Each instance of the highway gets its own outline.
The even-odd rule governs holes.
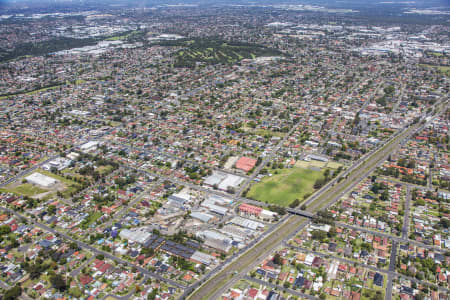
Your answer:
[[[106,257],[125,265],[136,267],[142,274],[159,279],[186,291],[185,296],[194,291],[188,298],[193,299],[215,299],[242,278],[265,258],[271,254],[281,245],[309,223],[309,219],[319,211],[332,205],[368,175],[377,167],[394,151],[403,145],[411,135],[423,128],[426,124],[414,124],[407,128],[403,129],[396,134],[383,146],[368,153],[360,160],[327,184],[304,203],[308,206],[306,210],[293,209],[289,210],[290,214],[276,227],[256,243],[250,245],[243,254],[230,260],[219,268],[217,272],[210,272],[203,280],[188,287],[154,273],[92,246],[74,239],[67,235],[7,208],[0,208],[26,220],[43,229],[75,243],[80,247],[91,251],[97,254],[102,254]],[[246,180],[237,193],[231,196],[236,200],[259,205],[265,204],[245,198],[239,196],[256,177],[264,166],[275,156],[289,136],[297,129],[298,123],[289,132],[271,151],[262,162]],[[173,178],[169,178],[138,169],[135,169],[142,172],[208,193],[226,196],[230,195],[205,188]],[[415,243],[412,241],[408,241],[403,229],[401,238],[385,235],[394,240],[389,272],[395,270],[396,247],[398,243],[403,242]],[[22,172],[2,183],[0,188],[35,170],[47,162],[58,156],[54,156]],[[124,207],[116,216],[120,216],[126,211]],[[392,287],[392,275],[387,283]],[[338,223],[341,226],[354,228],[356,227]],[[366,231],[362,227],[356,230]],[[434,245],[428,247],[435,249]]]
[[[286,228],[286,223],[282,225],[269,236],[214,276],[189,295],[187,299],[216,299],[237,281],[245,276],[252,268],[249,266],[256,266],[267,256],[271,254],[280,244],[284,237],[290,236],[298,227],[306,225],[308,221],[296,215],[291,215],[287,222],[292,225],[290,229]],[[400,147],[416,132],[424,128],[426,124],[417,123],[405,128],[393,136],[387,144],[365,156],[364,159],[336,178],[334,182],[330,182],[325,189],[320,190],[319,196],[313,195],[307,202],[307,211],[314,213],[332,205],[343,195],[349,191],[366,177],[378,166],[383,163],[388,156],[394,151]],[[336,182],[339,176],[343,178],[340,182]],[[251,177],[256,176],[257,172],[254,172]],[[267,251],[268,244],[270,248],[271,251]]]
[[[242,256],[196,290],[193,294],[189,296],[189,299],[216,299],[228,288],[245,275],[278,247],[285,236],[289,236],[293,232],[301,225],[306,226],[307,220],[295,215],[291,215],[288,220],[288,224],[293,224],[287,229],[285,225],[281,226],[266,239]],[[330,190],[324,192],[318,197],[314,203],[307,208],[307,212],[317,212],[326,203],[334,203],[346,192],[355,186],[360,180],[366,176],[372,171],[373,167],[368,169],[364,167],[356,170],[339,183],[331,186]],[[366,162],[371,163],[375,166],[380,159],[386,157],[390,154],[383,148],[379,152],[375,152]],[[410,135],[404,133],[396,137],[398,138],[392,144],[397,145],[405,138]],[[390,146],[389,150],[393,151],[395,147]],[[267,249],[268,244],[272,246]],[[241,266],[252,266],[246,268]],[[232,278],[229,274],[233,274]]]
[[[257,264],[273,252],[281,243],[284,237],[295,231],[301,224],[306,224],[305,219],[298,216],[291,215],[278,228],[264,239],[220,271],[213,277],[207,281],[190,295],[188,299],[217,299],[228,287],[247,274]],[[186,292],[186,295],[194,289],[189,288]]]

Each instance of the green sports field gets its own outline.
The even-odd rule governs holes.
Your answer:
[[[323,172],[302,168],[293,168],[291,169],[286,169],[278,170],[278,174],[268,177],[263,178],[262,181],[254,185],[247,194],[248,197],[256,200],[282,206],[287,206],[296,199],[303,200],[303,195],[314,192],[314,184],[316,180],[323,177]]]

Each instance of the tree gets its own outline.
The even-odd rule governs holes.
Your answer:
[[[389,192],[386,190],[384,190],[380,197],[381,200],[385,201],[389,200]]]
[[[383,300],[382,294],[381,291],[376,291],[376,293],[374,299],[377,300]]]
[[[29,273],[30,278],[33,279],[39,278],[42,272],[43,267],[42,266],[42,265],[37,262],[33,263],[35,264],[29,265],[26,269]]]
[[[412,159],[408,161],[407,168],[409,168],[414,169],[416,164],[415,160],[412,160]]]
[[[311,235],[312,239],[321,241],[321,242],[325,240],[327,237],[327,233],[325,231],[319,230],[313,230],[311,233]]]
[[[76,242],[71,242],[69,246],[70,248],[74,250],[78,250],[79,248]]]
[[[290,209],[291,208],[294,208],[298,206],[300,203],[299,199],[295,199],[294,201],[289,204]]]
[[[152,292],[148,294],[147,299],[150,300],[155,300],[157,294],[157,290],[155,289],[154,289],[151,291]]]
[[[273,263],[278,264],[276,265],[281,265],[283,261],[279,253],[276,253],[273,258]]]
[[[3,225],[1,226],[0,227],[0,236],[2,236],[6,234],[9,234],[11,232],[11,228],[7,225]]]
[[[227,188],[227,192],[231,194],[234,194],[235,192],[235,188],[231,186],[228,186]]]
[[[72,287],[74,288],[70,288],[68,292],[70,293],[68,294],[76,298],[80,298],[83,294],[83,292],[77,287]]]
[[[319,189],[325,184],[326,180],[325,178],[318,178],[315,182],[313,187],[315,188],[313,189]]]
[[[99,254],[95,257],[100,260],[104,260],[104,255],[103,254]]]
[[[327,234],[328,237],[331,238],[335,237],[337,234],[336,228],[333,226],[332,226]]]
[[[50,277],[50,282],[54,288],[60,291],[62,291],[66,290],[67,287],[66,282],[62,275],[58,274],[55,274]]]
[[[8,290],[4,293],[3,298],[5,300],[14,300],[19,298],[19,297],[22,293],[22,288],[19,286],[21,285],[17,285],[12,288]]]
[[[56,212],[56,206],[54,205],[49,205],[47,209],[48,214],[50,215],[54,215]]]

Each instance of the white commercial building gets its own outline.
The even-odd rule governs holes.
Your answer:
[[[212,186],[217,186],[219,190],[227,191],[228,188],[236,188],[246,179],[243,177],[235,175],[214,171],[213,171],[212,175],[209,176],[205,178],[204,183],[205,185]]]
[[[144,244],[151,236],[152,235],[148,232],[140,230],[134,230],[124,229],[120,232],[119,236],[124,239],[126,239],[131,241],[136,242],[140,244]]]
[[[192,260],[203,264],[208,266],[211,264],[216,262],[216,260],[213,256],[197,251],[196,250],[190,258],[190,260]]]
[[[59,182],[59,181],[53,178],[42,174],[37,172],[34,173],[30,175],[25,178],[29,183],[42,186],[47,188]]]
[[[98,148],[99,142],[97,141],[90,141],[80,146],[80,149],[85,152],[93,151],[94,150]]]

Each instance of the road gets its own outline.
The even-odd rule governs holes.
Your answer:
[[[76,278],[83,268],[90,264],[95,258],[95,256],[92,256],[91,258],[87,260],[83,263],[76,269],[72,271],[69,273],[71,277]]]
[[[280,245],[279,241],[283,241],[283,237],[288,236],[297,229],[300,225],[305,226],[308,222],[298,216],[292,215],[287,222],[294,224],[287,231],[286,226],[282,226],[266,239],[252,249],[222,271],[217,274],[213,279],[206,282],[189,297],[191,299],[216,299],[228,288],[238,280],[244,276],[265,257],[269,255]],[[314,203],[307,208],[309,212],[320,210],[321,206],[326,202],[334,203],[346,192],[355,186],[361,179],[369,174],[373,168],[360,168],[336,185],[332,185],[331,192],[324,192]],[[369,162],[373,160],[377,162],[381,159],[387,157],[388,153],[383,149],[379,151],[382,152],[381,158],[379,153],[375,152],[372,157],[368,159]],[[402,134],[397,137],[397,141],[401,141],[409,135]],[[228,274],[239,272],[231,278]],[[244,268],[241,266],[253,266],[250,268]],[[392,152],[396,147],[389,147]],[[271,245],[268,252],[266,245]],[[257,257],[261,257],[260,261]]]
[[[17,174],[13,177],[5,181],[0,184],[0,188],[2,188],[13,182],[30,173],[39,168],[43,165],[59,157],[59,155],[55,156],[53,156],[21,172]]]
[[[299,122],[293,126],[289,131],[277,144],[270,152],[262,161],[253,171],[250,177],[242,184],[237,193],[236,192],[237,197],[241,196],[242,194],[246,189],[253,181],[260,172],[272,159],[278,152],[283,145],[292,134],[299,126],[301,122]]]
[[[277,290],[281,290],[288,293],[299,297],[302,299],[306,299],[315,300],[320,298],[312,296],[311,296],[292,289],[270,283],[270,282],[262,280],[248,276],[244,276],[244,279],[251,281],[258,284],[270,287],[273,289]]]
[[[366,156],[363,161],[346,174],[344,178],[341,182],[333,184],[327,190],[323,190],[319,196],[315,197],[310,197],[314,200],[309,200],[307,211],[314,212],[332,205],[344,194],[350,190],[371,173],[378,165],[382,164],[389,155],[398,148],[402,146],[414,133],[424,128],[425,124],[413,124],[398,133],[385,145]],[[251,270],[248,266],[257,265],[261,259],[273,253],[273,251],[266,251],[269,244],[271,249],[276,249],[285,236],[289,236],[295,229],[287,229],[285,224],[276,229],[273,233],[220,272],[197,289],[194,293],[189,296],[189,299],[216,299],[229,287]],[[298,228],[300,225],[304,226],[309,222],[297,216],[293,215],[289,217],[288,222],[292,223],[292,227]],[[256,176],[257,172],[254,172],[251,177]]]
[[[337,226],[355,230],[380,236],[381,237],[385,237],[393,240],[400,243],[407,243],[415,245],[426,249],[435,251],[439,252],[443,252],[445,251],[441,248],[433,245],[429,245],[419,242],[405,238],[400,237],[391,235],[386,233],[375,231],[362,227],[351,225],[345,223],[339,222],[334,222]]]
[[[231,194],[208,188],[175,178],[151,172],[147,170],[137,168],[130,166],[124,166],[124,167],[141,173],[146,175],[160,178],[164,181],[168,181],[175,184],[180,186],[184,186],[188,187],[193,190],[203,192],[207,195],[211,194],[227,198],[231,198],[237,201],[245,203],[265,207],[269,204],[242,197],[237,194]]]
[[[381,269],[377,267],[358,262],[348,259],[333,255],[334,254],[326,254],[308,249],[287,244],[286,246],[294,250],[300,251],[302,252],[311,253],[317,256],[324,258],[331,258],[350,265],[357,265],[364,268],[377,272],[384,273],[389,273],[389,271],[387,270]]]
[[[291,215],[286,220],[283,224],[282,224],[273,232],[230,264],[225,267],[214,276],[197,289],[196,289],[194,293],[188,297],[191,299],[217,299],[227,288],[245,275],[265,258],[273,252],[283,240],[283,237],[287,236],[298,228],[302,224],[306,224],[305,219],[298,216]],[[190,288],[188,292],[193,290]]]
[[[3,207],[0,207],[0,209],[14,215],[19,218],[24,219],[38,227],[46,231],[50,232],[56,236],[60,236],[72,242],[75,242],[81,249],[86,249],[96,254],[100,254],[107,258],[115,261],[123,265],[126,265],[130,267],[134,267],[141,273],[150,277],[156,278],[178,288],[183,289],[187,287],[178,283],[170,279],[165,278],[158,274],[149,271],[139,266],[115,256],[108,252],[103,251],[83,242],[76,240],[64,233],[62,233],[54,229],[36,221],[34,219],[28,218],[11,209]]]
[[[154,150],[151,150],[144,148],[133,146],[124,146],[127,150],[132,151],[138,151],[143,153],[147,155],[151,154],[157,157],[157,156],[161,156],[169,158],[176,160],[181,160],[186,163],[188,163],[192,165],[200,167],[204,167],[210,169],[233,175],[240,176],[245,178],[249,178],[250,177],[245,174],[235,172],[228,170],[222,169],[208,164],[202,163],[189,159],[172,154],[168,152],[160,153]]]
[[[424,186],[411,183],[403,182],[398,179],[382,175],[384,176],[379,176],[378,178],[383,180],[384,181],[390,182],[394,184],[401,184],[405,186],[412,188],[410,189],[415,189],[427,190],[427,187]]]
[[[340,178],[345,178],[355,170],[365,164],[369,157],[371,157],[375,153],[381,149],[379,148],[375,148],[368,152],[350,167],[343,172],[327,183],[320,189],[317,191],[302,204],[307,206],[314,202],[325,193],[327,192],[342,179]],[[398,138],[398,136],[404,133],[405,128],[394,135],[387,143],[389,143]]]
[[[116,213],[114,215],[111,219],[101,225],[103,229],[104,228],[111,226],[113,223],[119,221],[119,219],[123,217],[123,215],[127,213],[130,208],[132,207],[144,197],[146,196],[153,186],[148,189],[146,189],[134,197],[134,198],[128,205],[124,206]],[[156,183],[157,184],[161,182],[161,178],[160,177]]]
[[[244,254],[223,268],[213,277],[200,287],[190,298],[195,299],[213,299],[220,295],[229,287],[244,276],[270,254],[289,237],[291,237],[308,223],[308,220],[295,215],[290,215],[285,221],[252,248],[248,249]],[[328,184],[306,202],[308,212],[312,213],[334,204],[341,196],[350,190],[386,159],[388,155],[404,144],[413,133],[424,128],[418,124],[398,132],[384,147],[368,153],[363,159],[344,172],[339,178],[344,178],[341,182],[337,182],[338,178]],[[136,267],[142,274],[159,279],[179,288],[184,289],[183,285],[142,268],[104,251],[70,237],[34,220],[25,217],[18,213],[7,208],[0,208],[21,218],[26,219],[38,227],[76,243],[80,248],[84,248],[125,265]],[[288,133],[263,160],[233,197],[242,201],[251,201],[240,196],[250,183],[251,184],[264,166],[271,160],[298,125],[296,125]],[[0,185],[4,186],[33,171],[57,156],[54,156],[13,177]],[[195,189],[205,190],[205,192],[229,196],[229,195],[210,190],[172,178],[165,178],[178,184],[191,186]],[[404,238],[397,238],[388,236],[394,240],[395,248],[398,242],[406,241]],[[393,261],[395,270],[395,253],[391,258],[390,269]]]
[[[2,188],[13,182],[30,173],[39,168],[45,164],[59,157],[61,155],[55,155],[21,172],[17,174],[13,177],[8,179],[0,184],[0,188]],[[76,145],[65,151],[66,154],[71,152],[73,151],[81,145],[86,143],[90,141],[96,140],[103,137],[111,132],[117,128],[111,128],[100,135],[95,139],[89,139],[88,141],[84,141]]]
[[[9,289],[11,288],[10,285],[1,280],[0,281],[0,287],[4,289]]]
[[[244,253],[260,242],[262,240],[269,235],[276,229],[278,224],[274,224],[273,226],[269,228],[269,229],[256,239],[251,242],[251,243],[228,259],[222,264],[218,266],[210,272],[204,277],[201,280],[194,283],[186,289],[182,296],[179,298],[185,299],[189,294],[203,283],[203,282],[208,280],[223,269],[228,265],[234,261]],[[288,215],[281,220],[279,224],[285,222],[288,217]]]
[[[389,269],[387,284],[385,296],[385,300],[390,300],[392,299],[392,295],[393,279],[396,266],[396,262],[397,252],[398,242],[393,240],[391,252],[390,256]]]
[[[410,213],[411,195],[411,188],[408,184],[407,189],[405,201],[404,218],[402,230],[402,238],[406,239],[408,238],[409,226]]]

